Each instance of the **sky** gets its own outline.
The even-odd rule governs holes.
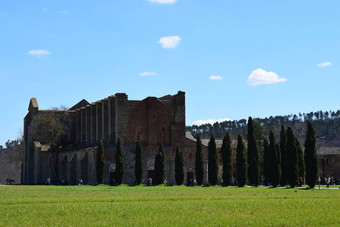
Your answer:
[[[17,139],[23,128],[23,120],[28,111],[29,99],[36,97],[41,110],[63,105],[69,108],[84,98],[90,103],[121,92],[126,93],[131,100],[141,100],[149,96],[160,97],[169,94],[175,94],[180,90],[186,92],[186,124],[211,122],[224,119],[237,120],[250,117],[263,117],[340,109],[340,1],[336,0],[281,0],[241,0],[237,1],[221,0],[87,0],[32,0],[28,1],[0,0],[0,145],[4,145],[8,139]]]

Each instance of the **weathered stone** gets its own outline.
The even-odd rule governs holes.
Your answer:
[[[122,183],[134,184],[135,180],[134,172],[135,160],[135,141],[140,139],[143,147],[144,171],[143,176],[145,184],[149,177],[154,178],[154,159],[160,144],[164,145],[165,161],[165,177],[169,185],[175,183],[174,163],[176,146],[180,147],[184,155],[186,170],[185,183],[194,178],[194,162],[196,144],[194,138],[185,131],[185,93],[180,91],[175,96],[168,95],[160,98],[150,97],[140,101],[134,100],[128,100],[128,96],[124,93],[118,93],[105,99],[89,104],[86,100],[82,100],[67,111],[70,117],[69,134],[58,152],[51,153],[48,149],[48,144],[41,145],[39,141],[35,140],[32,132],[35,116],[45,112],[38,109],[38,104],[35,98],[31,99],[28,113],[24,121],[25,155],[23,168],[23,184],[36,184],[43,183],[46,178],[51,178],[56,183],[63,183],[76,184],[81,177],[85,184],[96,184],[95,164],[98,138],[103,138],[105,150],[105,170],[104,183],[108,184],[113,183],[115,175],[115,162],[116,144],[119,137],[123,143],[125,166],[125,174]],[[206,149],[203,155],[206,159]]]

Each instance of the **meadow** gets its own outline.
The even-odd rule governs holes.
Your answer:
[[[125,226],[129,225],[148,226],[152,225],[161,226],[201,226],[205,225],[214,226],[340,226],[340,189],[319,190],[315,189],[306,190],[300,189],[269,188],[259,188],[247,187],[241,188],[216,186],[212,187],[160,186],[128,186],[124,185],[116,187],[104,185],[93,186],[0,186],[0,226],[28,226],[53,225],[74,226],[101,225]]]

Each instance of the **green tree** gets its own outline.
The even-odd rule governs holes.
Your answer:
[[[99,138],[97,153],[96,164],[96,175],[98,184],[102,184],[103,183],[104,175],[105,164],[104,159],[104,147],[103,142],[101,138]]]
[[[285,186],[287,183],[287,146],[287,133],[285,127],[282,125],[281,124],[280,141],[281,161],[281,179],[280,184],[281,186]]]
[[[248,152],[247,156],[248,160],[248,175],[249,183],[252,185],[258,186],[259,182],[259,173],[258,156],[258,152],[255,138],[253,121],[251,117],[249,117],[248,122]]]
[[[165,160],[163,147],[162,143],[159,147],[159,150],[156,156],[155,161],[155,185],[158,185],[163,183],[164,179],[164,158]]]
[[[184,180],[184,160],[183,155],[178,146],[177,146],[176,150],[175,163],[175,176],[176,184],[178,185],[182,185]]]
[[[287,170],[286,175],[287,173],[287,178],[288,182],[292,189],[293,188],[294,188],[297,182],[298,178],[298,153],[296,145],[296,140],[293,132],[291,127],[288,127],[287,130]]]
[[[22,132],[20,137],[19,137],[15,140],[9,140],[5,143],[7,149],[11,150],[11,153],[9,159],[9,163],[11,163],[15,164],[17,169],[20,169],[23,161],[24,153],[24,138]],[[2,146],[0,146],[0,151],[2,150]]]
[[[318,162],[316,148],[316,139],[314,129],[312,123],[308,121],[307,124],[307,133],[305,143],[305,154],[304,160],[305,158],[306,178],[307,184],[308,184],[310,188],[314,188],[316,183],[318,171]]]
[[[279,155],[278,147],[276,143],[274,134],[272,130],[270,130],[270,134],[269,139],[270,137],[269,152],[270,168],[270,172],[269,176],[270,182],[273,187],[277,187],[280,181],[280,168],[279,159],[278,155]]]
[[[216,144],[215,140],[214,135],[212,135],[209,142],[208,147],[208,176],[209,184],[211,185],[215,185],[217,184],[218,172],[218,163],[217,155]]]
[[[227,132],[224,136],[220,154],[221,153],[223,165],[223,171],[222,175],[223,181],[225,186],[229,186],[231,184],[232,176],[232,163],[231,156],[232,154],[231,141],[229,133]]]
[[[196,153],[195,166],[195,170],[196,180],[198,185],[202,185],[203,181],[204,171],[203,159],[202,146],[201,140],[199,135],[197,136],[196,145]]]
[[[296,137],[296,143],[298,155],[298,168],[299,172],[298,176],[304,179],[305,175],[305,168],[304,157],[302,147],[298,139]]]
[[[243,187],[246,183],[247,175],[246,154],[245,149],[245,145],[244,143],[241,135],[239,135],[238,138],[237,148],[236,161],[237,179],[238,185],[239,187]]]
[[[279,176],[279,180],[278,184],[279,184],[281,177],[281,162],[282,164],[281,160],[281,156],[280,147],[279,143],[276,143],[276,149],[277,153],[276,157],[277,155],[278,166]]]
[[[263,170],[264,174],[264,178],[267,180],[265,181],[269,180],[270,176],[270,157],[269,148],[269,144],[267,139],[264,139],[263,143],[264,151],[264,168]]]
[[[135,159],[135,171],[136,185],[137,185],[141,184],[143,176],[143,165],[142,150],[142,146],[140,140],[137,140],[136,142]]]
[[[123,151],[121,142],[119,138],[118,139],[118,140],[116,148],[116,157],[115,155],[116,161],[116,181],[117,185],[123,184],[122,183],[125,170],[124,154]]]

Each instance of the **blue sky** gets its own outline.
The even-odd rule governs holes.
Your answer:
[[[128,93],[129,99],[143,99],[148,96],[160,96],[177,93],[180,89],[186,92],[186,121],[187,125],[199,120],[218,119],[241,119],[249,116],[263,117],[321,110],[338,110],[340,90],[340,0],[312,0],[259,1],[183,0],[148,0],[64,1],[56,0],[26,1],[2,0],[0,8],[0,76],[1,81],[0,98],[0,144],[4,144],[8,139],[15,139],[23,127],[23,119],[26,114],[30,98],[36,96],[41,110],[62,105],[70,107],[84,98],[92,102],[120,92]]]

